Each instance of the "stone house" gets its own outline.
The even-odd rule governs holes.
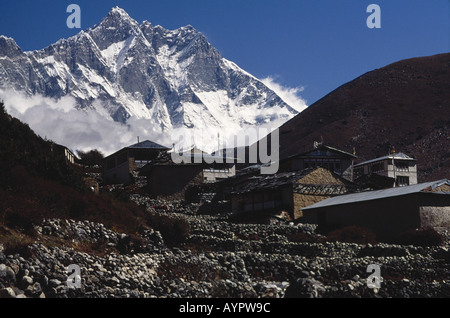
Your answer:
[[[339,149],[321,144],[315,144],[313,149],[281,160],[279,170],[280,172],[301,171],[308,168],[322,167],[334,172],[336,174],[344,177],[352,181],[352,167],[354,162],[357,157],[355,155]]]
[[[229,178],[236,174],[236,158],[229,158],[222,155],[213,155],[205,152],[195,147],[191,149],[186,151],[179,155],[178,159],[182,160],[182,164],[188,164],[192,165],[195,164],[200,165],[203,169],[203,177],[205,183],[210,183],[215,182]]]
[[[254,167],[247,167],[243,169],[236,170],[235,174],[226,178],[220,179],[213,182],[207,182],[190,187],[186,193],[186,200],[189,202],[196,202],[198,203],[204,201],[216,202],[221,201],[231,201],[231,194],[237,189],[246,184],[247,180],[257,175],[260,175],[260,169],[259,165]]]
[[[362,162],[354,165],[354,178],[356,179],[365,176],[377,175],[383,177],[392,178],[393,182],[390,187],[405,186],[412,185],[418,183],[417,172],[417,160],[408,156],[403,153],[393,153],[388,155]]]
[[[366,228],[374,232],[379,240],[392,240],[400,234],[414,229],[431,227],[437,230],[444,229],[450,229],[450,180],[444,179],[438,181],[422,183],[408,186],[361,192],[338,196],[327,199],[303,208],[303,214],[302,223],[308,223],[317,224],[324,232],[348,226],[356,226]]]
[[[354,187],[351,182],[332,172],[327,169],[319,167],[320,168],[309,168],[301,171],[287,172],[264,176],[260,175],[251,177],[231,194],[232,211],[236,215],[244,218],[265,219],[281,214],[288,215],[290,220],[299,220],[302,216],[302,208],[330,197],[354,191]]]
[[[176,164],[169,162],[164,163],[160,163],[150,164],[141,171],[141,175],[146,176],[147,178],[147,183],[146,190],[153,198],[172,200],[184,200],[186,190],[192,186],[204,183],[203,168],[200,164]]]
[[[158,157],[160,153],[165,152],[171,149],[148,140],[146,140],[124,148],[104,158],[103,171],[103,180],[105,184],[130,184],[134,182],[134,175],[138,169],[142,167]]]
[[[68,165],[73,165],[77,164],[78,159],[70,149],[65,146],[54,143],[52,143],[51,146],[51,151],[63,157]]]
[[[214,162],[215,157],[203,152],[194,150],[189,154],[183,154],[183,161],[175,164],[169,152],[162,154],[154,160],[140,169],[140,175],[147,177],[147,190],[150,195],[157,198],[173,199],[180,200],[186,198],[186,191],[200,185],[213,183],[226,179],[235,175],[235,163],[229,163],[225,160],[222,162]],[[190,196],[194,195],[191,190]]]

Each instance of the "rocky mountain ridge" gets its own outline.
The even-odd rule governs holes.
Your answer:
[[[82,110],[93,110],[105,117],[124,124],[131,118],[145,119],[149,128],[168,133],[177,128],[193,128],[217,136],[218,131],[224,138],[248,126],[268,124],[278,125],[300,112],[287,104],[273,91],[256,78],[221,56],[217,49],[212,46],[204,35],[189,25],[175,30],[168,30],[145,21],[140,24],[134,20],[122,9],[115,6],[99,24],[67,39],[62,39],[43,49],[24,53],[11,38],[0,36],[0,87],[24,92],[29,96],[39,95],[56,99],[69,96],[75,99],[76,108]]]

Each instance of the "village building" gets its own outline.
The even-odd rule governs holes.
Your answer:
[[[187,190],[185,200],[189,202],[195,202],[197,203],[206,202],[231,201],[231,196],[234,191],[242,186],[250,178],[260,174],[260,165],[254,165],[239,170],[235,169],[235,174],[225,178],[219,179],[214,182],[208,182],[192,186]]]
[[[211,184],[226,179],[235,175],[236,171],[234,162],[223,157],[222,160],[217,160],[218,158],[196,148],[192,148],[191,150],[183,153],[182,162],[173,162],[170,152],[165,153],[140,169],[140,175],[146,177],[147,181],[147,190],[150,195],[156,198],[173,199],[180,200],[185,199],[187,189],[196,189],[195,186],[199,186],[205,184]],[[191,196],[194,195],[191,190]]]
[[[54,143],[52,143],[51,146],[51,151],[63,157],[68,165],[73,165],[77,164],[77,161],[78,159],[70,149],[65,146]]]
[[[352,169],[354,162],[357,157],[355,155],[339,149],[321,144],[315,143],[314,148],[303,153],[297,154],[281,160],[279,170],[280,172],[301,171],[308,168],[322,167],[331,171],[340,176],[344,177],[349,180],[352,180]]]
[[[393,187],[394,183],[394,178],[389,177],[376,174],[369,174],[371,175],[366,175],[356,176],[353,181],[362,191],[377,190],[389,188]]]
[[[134,182],[134,178],[138,169],[142,167],[158,157],[159,153],[166,152],[171,149],[148,140],[146,140],[124,148],[104,158],[103,171],[103,179],[105,184],[130,184]]]
[[[196,164],[202,167],[203,173],[203,181],[206,183],[210,183],[215,182],[229,178],[236,174],[236,160],[237,159],[218,154],[210,154],[199,149],[194,146],[194,147],[189,150],[185,151],[180,155],[180,159],[183,164]]]
[[[443,180],[374,191],[366,191],[333,197],[313,204],[302,209],[303,213],[302,223],[308,223],[317,224],[320,229],[325,232],[349,226],[356,226],[368,229],[375,233],[378,240],[385,241],[394,239],[399,235],[405,232],[421,228],[434,228],[435,230],[450,229],[450,181],[444,178]]]
[[[353,171],[355,179],[367,176],[376,175],[393,179],[392,180],[391,187],[397,187],[412,185],[418,183],[417,172],[417,160],[403,153],[392,153],[392,154],[355,164]]]
[[[232,211],[237,218],[259,221],[265,221],[275,216],[280,217],[284,217],[293,221],[300,219],[302,216],[302,208],[330,197],[347,193],[355,190],[351,182],[332,172],[327,169],[319,167],[320,168],[309,168],[301,171],[289,172],[284,172],[272,175],[257,175],[249,178],[238,187],[231,195]]]
[[[98,194],[100,190],[100,183],[102,182],[100,167],[91,167],[85,166],[80,163],[80,159],[68,148],[65,146],[53,143],[51,145],[51,151],[59,156],[65,160],[66,164],[70,166],[77,171],[84,174],[83,179],[85,185],[87,189],[92,192]]]
[[[160,163],[150,164],[146,166],[141,170],[140,174],[147,177],[147,185],[145,188],[150,196],[157,199],[178,200],[183,200],[185,196],[185,192],[189,187],[204,183],[203,170],[201,164],[177,164],[170,162],[166,162],[164,163]]]

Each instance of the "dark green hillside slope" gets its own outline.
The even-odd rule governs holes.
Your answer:
[[[119,196],[112,193],[93,194],[84,185],[83,174],[67,162],[60,146],[38,136],[27,125],[7,114],[3,103],[0,104],[0,243],[9,249],[19,248],[37,240],[37,234],[33,226],[46,218],[55,218],[81,220],[86,220],[101,223],[120,232],[135,234],[139,229],[146,228],[145,213],[144,209],[125,199],[123,195]]]

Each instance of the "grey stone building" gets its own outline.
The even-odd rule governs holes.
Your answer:
[[[105,184],[128,184],[133,183],[133,173],[142,167],[158,157],[161,152],[166,152],[171,149],[148,140],[146,140],[124,148],[104,158],[103,171],[103,179]]]
[[[284,159],[280,163],[280,172],[284,172],[301,171],[305,169],[321,167],[329,170],[349,180],[352,180],[352,169],[354,162],[357,158],[355,155],[339,149],[321,144],[315,144],[313,149]]]
[[[328,231],[349,226],[356,226],[366,228],[374,232],[379,240],[390,240],[405,232],[421,228],[433,228],[437,230],[450,230],[450,180],[444,179],[437,181],[374,191],[367,191],[333,197],[306,207],[302,209],[303,215],[301,222],[317,224],[323,230]]]
[[[272,175],[256,175],[249,178],[240,184],[231,194],[232,211],[236,216],[240,216],[249,220],[266,219],[270,218],[275,215],[282,215],[291,220],[298,220],[302,216],[301,212],[302,208],[330,197],[347,193],[355,190],[354,186],[351,182],[329,170],[321,167],[315,167],[293,172],[284,172]]]
[[[417,172],[417,160],[403,153],[393,153],[388,155],[359,163],[354,165],[353,169],[354,179],[364,176],[368,176],[374,174],[385,177],[392,178],[393,182],[392,187],[413,185],[418,183]]]

